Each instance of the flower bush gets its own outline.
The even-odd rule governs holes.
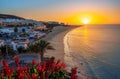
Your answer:
[[[2,69],[2,73],[0,75],[0,79],[73,79],[77,79],[76,72],[77,72],[77,68],[72,68],[70,75],[69,73],[70,78],[67,77],[66,75],[68,74],[65,69],[66,69],[66,67],[65,63],[64,63],[59,60],[56,60],[50,59],[46,62],[45,60],[41,65],[40,63],[36,63],[35,59],[34,61],[33,59],[31,64],[27,64],[26,66],[21,66],[21,64],[20,64],[18,56],[16,56],[15,59],[15,65],[16,65],[15,67],[11,67],[10,69],[10,67],[6,62],[4,59],[2,62],[3,67]]]

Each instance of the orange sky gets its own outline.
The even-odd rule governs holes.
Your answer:
[[[75,0],[43,0],[45,1],[37,0],[4,0],[0,0],[0,13],[11,14],[20,16],[28,19],[32,19],[40,21],[57,21],[66,23],[71,24],[83,24],[82,20],[85,18],[88,18],[90,20],[89,24],[120,24],[120,12],[119,7],[120,9],[120,1],[118,0]]]

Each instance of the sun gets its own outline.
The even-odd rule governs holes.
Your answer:
[[[81,21],[83,24],[89,24],[91,20],[90,18],[82,18]]]

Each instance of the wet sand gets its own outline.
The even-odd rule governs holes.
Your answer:
[[[50,57],[54,56],[56,59],[61,59],[59,60],[64,61],[64,53],[65,55],[64,50],[64,45],[63,41],[64,37],[66,34],[67,33],[71,30],[77,27],[68,27],[60,26],[56,26],[58,27],[54,27],[52,31],[52,33],[51,31],[48,35],[47,34],[45,38],[42,39],[49,41],[47,42],[51,42],[49,43],[56,49],[54,50],[47,50],[47,53],[46,51],[45,56]]]

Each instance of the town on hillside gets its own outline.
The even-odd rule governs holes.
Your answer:
[[[25,52],[26,49],[28,45],[34,43],[34,42],[39,40],[43,37],[45,36],[50,32],[51,32],[53,27],[56,26],[61,25],[65,25],[62,23],[56,22],[50,21],[52,22],[45,22],[28,19],[26,19],[16,16],[10,15],[0,14],[0,56],[1,58],[6,57],[8,57],[5,55],[9,55],[7,54],[11,53],[10,55],[14,56],[15,54],[20,53],[23,51]]]

